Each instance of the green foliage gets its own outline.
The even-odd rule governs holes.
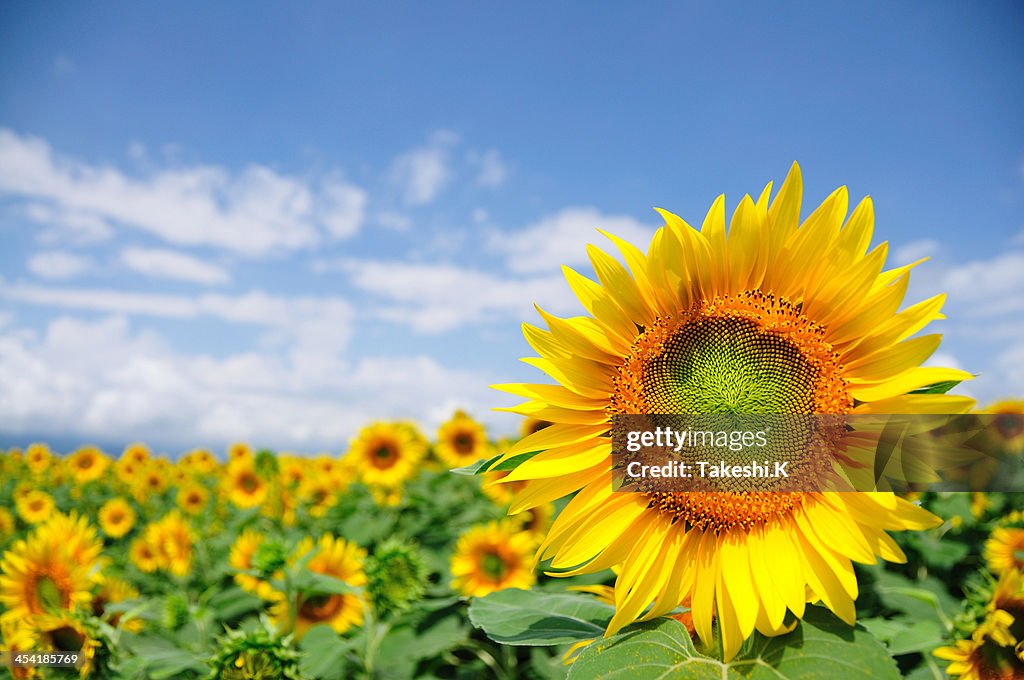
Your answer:
[[[602,637],[615,608],[590,596],[576,593],[558,593],[509,589],[475,599],[469,609],[470,622],[484,630],[491,639],[503,644],[533,646],[549,646],[565,644]]]

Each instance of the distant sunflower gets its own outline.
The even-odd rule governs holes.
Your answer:
[[[45,492],[37,489],[32,489],[16,499],[15,504],[18,515],[28,524],[37,524],[48,519],[54,511],[55,505],[52,497]]]
[[[236,442],[229,446],[228,451],[228,463],[251,463],[254,457],[253,450],[247,443],[241,442]]]
[[[279,471],[281,482],[285,487],[294,488],[299,487],[307,477],[306,464],[304,460],[295,456],[281,456],[280,461]]]
[[[50,467],[52,460],[52,456],[49,449],[45,444],[39,443],[33,443],[28,446],[24,455],[24,459],[26,464],[34,475],[39,475],[43,473]]]
[[[234,462],[229,464],[222,482],[225,496],[236,506],[244,509],[258,506],[266,500],[269,489],[269,484],[251,465],[244,462]]]
[[[124,498],[116,497],[107,501],[100,509],[98,513],[98,519],[101,530],[110,538],[119,538],[130,532],[135,523],[136,513],[130,504]]]
[[[246,572],[254,569],[253,559],[260,547],[264,541],[263,535],[254,529],[245,529],[238,536],[230,548],[229,559],[229,565],[240,572]],[[266,600],[277,599],[274,591],[269,582],[250,573],[235,573],[234,578],[236,584],[244,590],[258,595]]]
[[[936,649],[933,653],[936,657],[952,662],[946,669],[947,675],[958,676],[963,680],[1018,680],[1024,676],[1024,662],[1015,649],[1016,639],[1010,628],[1014,625],[1014,617],[1006,611],[993,609],[973,632],[970,638],[956,641],[954,646]]]
[[[195,534],[188,521],[183,518],[178,510],[172,510],[160,519],[147,525],[139,538],[134,541],[129,552],[130,558],[142,571],[151,572],[159,569],[180,577],[187,575],[191,568],[195,538]]]
[[[131,632],[139,632],[144,626],[144,621],[139,618],[124,620],[120,611],[107,614],[107,610],[111,605],[138,598],[140,593],[130,582],[124,579],[100,574],[94,578],[96,584],[91,605],[93,615],[97,617],[104,617],[114,627],[120,626]]]
[[[68,459],[68,465],[75,479],[76,483],[80,485],[100,478],[109,466],[110,461],[99,448],[92,446],[83,446],[75,451]]]
[[[491,592],[509,588],[528,589],[536,580],[532,557],[537,545],[536,539],[531,533],[520,530],[514,521],[505,520],[471,528],[458,539],[451,561],[452,588],[466,596],[481,597]]]
[[[136,499],[142,502],[154,496],[162,494],[166,491],[169,485],[169,480],[165,471],[154,460],[140,468],[133,478],[133,492]]]
[[[550,421],[540,419],[532,417],[527,417],[523,419],[520,428],[521,436],[525,437],[536,433],[552,424]]]
[[[437,441],[435,450],[439,458],[450,467],[462,467],[476,462],[493,454],[484,426],[462,411],[457,411],[452,418],[441,425],[437,434]]]
[[[198,515],[206,509],[209,499],[209,493],[206,488],[197,483],[189,483],[179,489],[177,493],[176,500],[179,508],[186,513],[193,516]]]
[[[149,462],[151,455],[149,448],[144,444],[136,442],[128,445],[124,450],[118,461],[127,461],[137,466],[142,466]]]
[[[991,404],[979,410],[979,413],[995,415],[993,426],[1003,450],[1013,453],[1019,453],[1024,452],[1024,399],[1006,399]]]
[[[511,503],[516,493],[526,488],[528,482],[524,481],[510,482],[502,481],[510,474],[506,471],[498,471],[496,472],[487,472],[482,475],[482,491],[498,505],[507,506]]]
[[[159,566],[159,559],[156,547],[144,536],[140,536],[133,541],[129,549],[129,558],[136,567],[143,572],[150,573],[156,571]]]
[[[203,474],[207,474],[212,472],[218,468],[218,461],[209,450],[203,449],[194,449],[183,456],[179,464],[194,473]]]
[[[1024,528],[1006,527],[996,527],[984,544],[984,557],[990,570],[997,574],[1003,574],[1012,570],[1024,569]]]
[[[905,556],[885,531],[931,527],[940,520],[915,505],[886,493],[612,493],[610,423],[612,414],[697,413],[963,413],[974,401],[955,395],[913,393],[926,385],[971,378],[964,370],[919,366],[939,345],[940,335],[915,335],[932,320],[941,318],[942,294],[899,312],[913,264],[885,271],[886,243],[868,252],[874,223],[871,199],[864,199],[849,217],[846,187],[836,190],[801,224],[802,179],[796,163],[773,202],[770,183],[757,200],[744,196],[727,227],[724,196],[714,202],[698,232],[674,214],[659,210],[666,224],[656,232],[647,253],[611,235],[629,267],[594,246],[587,246],[598,283],[564,267],[568,283],[591,316],[562,319],[540,311],[549,329],[524,325],[525,337],[541,357],[525,359],[560,384],[511,384],[496,387],[529,400],[510,411],[554,423],[514,445],[502,459],[539,451],[504,479],[531,481],[510,508],[513,513],[575,493],[554,523],[539,553],[556,571],[593,572],[622,563],[616,586],[616,613],[607,630],[610,635],[636,619],[662,616],[691,595],[694,625],[701,640],[712,643],[712,617],[719,619],[724,659],[731,659],[755,628],[768,636],[783,633],[787,610],[802,618],[806,602],[819,600],[852,625],[858,586],[852,562],[903,561]]]
[[[365,602],[362,596],[355,593],[344,594],[316,595],[299,594],[293,602],[279,601],[272,609],[272,615],[279,625],[288,620],[289,608],[294,608],[295,628],[292,632],[300,639],[310,627],[319,624],[326,624],[339,634],[363,623]],[[365,551],[354,544],[330,535],[324,535],[315,543],[308,536],[301,541],[295,551],[295,559],[300,558],[312,552],[306,567],[312,572],[333,577],[355,587],[366,586],[367,580],[364,571]]]
[[[307,506],[311,517],[323,517],[329,508],[333,507],[337,501],[337,494],[333,483],[330,477],[311,476],[304,479],[297,491],[298,495]]]
[[[2,545],[3,541],[14,533],[15,527],[15,519],[11,512],[5,507],[0,507],[0,545]]]
[[[367,485],[391,488],[400,485],[417,473],[419,464],[425,452],[411,436],[409,430],[401,425],[382,422],[363,427],[353,441],[346,458],[350,459],[360,478]]]

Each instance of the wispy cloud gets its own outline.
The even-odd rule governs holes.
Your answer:
[[[406,202],[413,205],[422,205],[432,203],[451,180],[452,172],[450,165],[450,149],[458,140],[458,135],[449,131],[438,131],[433,134],[428,144],[411,150],[398,156],[393,163],[391,171],[391,179],[400,189]]]
[[[361,225],[365,192],[332,173],[317,183],[283,175],[263,165],[251,164],[236,174],[221,166],[201,165],[167,168],[136,177],[110,165],[97,165],[57,155],[44,140],[0,128],[0,191],[45,207],[35,209],[34,218],[43,220],[50,209],[55,224],[87,222],[94,233],[120,225],[142,230],[176,245],[209,245],[251,256],[311,246],[319,242],[324,234],[341,239],[353,235]]]
[[[495,232],[491,236],[488,244],[491,250],[505,256],[509,269],[520,273],[555,271],[563,264],[578,265],[587,262],[585,243],[608,242],[596,230],[603,229],[635,244],[648,243],[655,229],[631,217],[622,215],[606,215],[592,207],[570,207],[519,230]]]
[[[497,187],[502,185],[508,177],[508,169],[499,151],[495,149],[490,149],[484,152],[471,152],[468,159],[477,167],[478,173],[475,182],[478,186],[489,187]]]
[[[230,281],[230,274],[225,268],[181,252],[166,249],[136,248],[123,249],[120,254],[120,262],[133,271],[148,277],[171,279],[209,285],[223,284]]]
[[[89,258],[62,250],[55,250],[41,252],[34,255],[28,260],[27,267],[32,273],[41,278],[58,280],[72,278],[92,269],[93,263]]]

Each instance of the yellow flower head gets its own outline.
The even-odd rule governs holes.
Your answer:
[[[452,588],[467,596],[480,597],[492,592],[508,588],[530,588],[535,581],[532,556],[537,546],[535,535],[520,529],[516,521],[505,520],[471,528],[459,538],[451,560]]]
[[[195,534],[188,521],[183,518],[178,510],[173,510],[159,520],[146,526],[141,536],[133,542],[130,551],[131,560],[144,572],[151,572],[159,569],[180,577],[188,574],[191,568]]]
[[[92,598],[90,574],[94,567],[101,546],[95,538],[95,532],[78,516],[55,515],[53,520],[39,527],[27,538],[16,542],[0,559],[0,604],[6,610],[0,618],[14,620],[24,620],[56,610],[72,611],[87,607]]]
[[[253,453],[252,449],[247,443],[241,442],[235,442],[228,449],[228,463],[247,463],[251,464],[253,460]]]
[[[5,507],[0,507],[0,544],[2,544],[6,538],[12,535],[15,529],[15,519],[11,512]]]
[[[438,432],[435,450],[439,458],[446,464],[453,468],[465,466],[492,455],[492,447],[488,441],[486,431],[483,426],[463,411],[457,411],[451,419],[441,425]]]
[[[92,671],[97,649],[101,643],[91,636],[83,623],[70,612],[62,611],[36,617],[31,622],[32,635],[36,642],[36,649],[41,652],[56,651],[79,651],[81,660],[78,669],[80,678],[88,678]]]
[[[26,522],[30,524],[37,524],[48,519],[54,511],[55,505],[52,497],[47,493],[37,489],[26,490],[23,495],[16,497],[15,504],[18,515]]]
[[[209,493],[205,487],[198,483],[189,483],[179,488],[176,499],[179,508],[186,513],[193,516],[201,514],[207,508],[209,497]]]
[[[98,517],[100,527],[104,534],[114,539],[122,537],[133,528],[136,518],[136,513],[130,504],[124,498],[116,497],[107,501],[99,510]]]
[[[96,446],[84,446],[75,451],[68,459],[67,463],[76,481],[79,485],[99,479],[110,465],[110,460]]]
[[[151,454],[149,449],[145,444],[139,443],[132,443],[125,448],[119,460],[131,463],[136,466],[143,466],[150,461]]]
[[[229,565],[239,571],[253,570],[253,559],[264,540],[263,535],[254,529],[246,529],[240,533],[231,547],[229,557]],[[255,594],[267,600],[274,600],[279,599],[279,595],[274,591],[270,583],[254,575],[245,573],[235,573],[234,578],[235,582],[244,590]]]
[[[425,451],[411,436],[408,429],[399,425],[386,423],[375,423],[362,429],[352,443],[346,458],[350,459],[360,478],[364,483],[371,486],[396,487],[417,473],[419,464],[424,455]]]
[[[1018,454],[1024,451],[1024,399],[1006,399],[991,404],[979,410],[979,413],[995,415],[993,426],[994,431],[998,439],[998,443],[1005,451]]]
[[[984,547],[984,556],[990,570],[997,574],[1002,574],[1015,569],[1024,569],[1024,528],[1004,527],[996,527],[986,541]]]
[[[103,615],[110,624],[115,627],[120,625],[131,632],[139,632],[144,626],[143,620],[139,618],[133,618],[129,620],[122,620],[122,612],[106,613],[108,606],[121,602],[138,598],[140,593],[131,583],[123,579],[109,576],[97,575],[94,579],[97,583],[91,607],[93,612],[98,616]]]
[[[222,482],[223,494],[236,506],[244,509],[258,506],[266,500],[269,489],[269,484],[250,464],[244,461],[237,461],[229,464]]]
[[[205,449],[194,449],[182,457],[179,464],[186,469],[194,473],[201,474],[208,474],[216,470],[218,466],[218,462],[211,452]]]
[[[280,625],[289,618],[289,608],[294,609],[295,625],[294,634],[300,639],[312,625],[327,624],[338,633],[342,633],[354,626],[362,625],[365,605],[363,597],[354,593],[324,595],[311,595],[299,594],[295,601],[289,602],[282,599],[271,609],[272,618]],[[364,571],[365,551],[354,544],[330,535],[324,535],[315,543],[308,537],[302,540],[295,550],[294,560],[313,552],[307,564],[310,571],[339,579],[354,587],[365,586],[367,581]]]
[[[964,413],[974,401],[955,395],[913,393],[926,385],[971,378],[964,370],[920,366],[939,346],[939,335],[917,335],[930,321],[941,318],[942,294],[899,311],[914,264],[885,271],[887,243],[869,250],[874,222],[871,199],[864,199],[847,218],[848,196],[845,187],[836,190],[801,223],[802,177],[796,163],[773,200],[770,183],[757,199],[744,196],[728,221],[723,196],[714,201],[699,231],[667,211],[646,253],[610,234],[626,265],[594,246],[587,246],[597,282],[564,267],[565,277],[590,316],[563,319],[540,311],[548,329],[525,325],[524,334],[539,357],[524,360],[552,377],[558,384],[511,384],[497,387],[528,400],[510,411],[553,423],[515,444],[501,460],[539,451],[504,479],[531,482],[511,506],[512,513],[574,493],[541,545],[540,557],[566,573],[593,572],[621,563],[616,585],[616,613],[607,630],[612,634],[636,619],[663,616],[691,596],[694,628],[703,642],[712,643],[712,616],[718,619],[724,659],[731,659],[755,628],[768,636],[783,633],[787,611],[801,618],[807,602],[820,601],[852,625],[858,586],[852,563],[905,558],[886,530],[922,529],[939,523],[933,515],[889,493],[612,493],[610,422],[613,414],[707,413]]]
[[[49,449],[45,444],[39,443],[33,443],[28,446],[24,455],[24,459],[26,464],[34,475],[39,475],[43,473],[50,467],[52,460],[52,456]]]

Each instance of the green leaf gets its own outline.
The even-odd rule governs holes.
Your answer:
[[[244,614],[262,609],[263,605],[262,599],[237,587],[231,587],[213,595],[206,605],[216,612],[217,620],[226,621],[236,619]]]
[[[308,677],[319,678],[323,680],[341,680],[346,677],[346,655],[355,647],[353,639],[342,638],[331,628],[325,624],[319,624],[309,628],[301,641],[300,645],[303,652],[302,665],[303,674]]]
[[[179,677],[189,671],[205,675],[209,670],[204,660],[190,652],[175,646],[169,640],[153,636],[124,638],[125,643],[131,654],[141,660],[149,678],[153,678],[157,680]]]
[[[303,569],[293,575],[292,586],[298,591],[306,595],[339,595],[357,593],[359,589],[338,578]]]
[[[474,626],[481,628],[493,640],[502,644],[532,646],[545,646],[565,644],[602,637],[615,608],[588,595],[573,593],[555,593],[505,589],[474,600],[469,608],[469,617]]]
[[[569,672],[568,680],[609,680],[641,677],[684,678],[691,680],[819,680],[886,680],[900,678],[897,667],[882,645],[861,628],[851,628],[820,607],[808,607],[803,621],[789,634],[772,638],[756,634],[743,645],[738,656],[728,663],[699,654],[683,625],[673,619],[665,618],[632,627],[625,632],[597,642],[582,650]]]
[[[474,476],[486,472],[490,465],[499,459],[504,454],[499,454],[487,459],[481,459],[474,463],[464,467],[454,468],[449,471],[455,474],[469,476]]]
[[[953,618],[960,609],[960,603],[950,596],[941,582],[933,577],[927,577],[914,581],[895,573],[879,569],[875,572],[877,577],[875,589],[884,605],[893,610],[905,613],[912,620],[934,620],[948,630]]]
[[[950,381],[943,381],[924,387],[912,391],[911,394],[945,394],[961,383],[963,381],[955,380]]]

